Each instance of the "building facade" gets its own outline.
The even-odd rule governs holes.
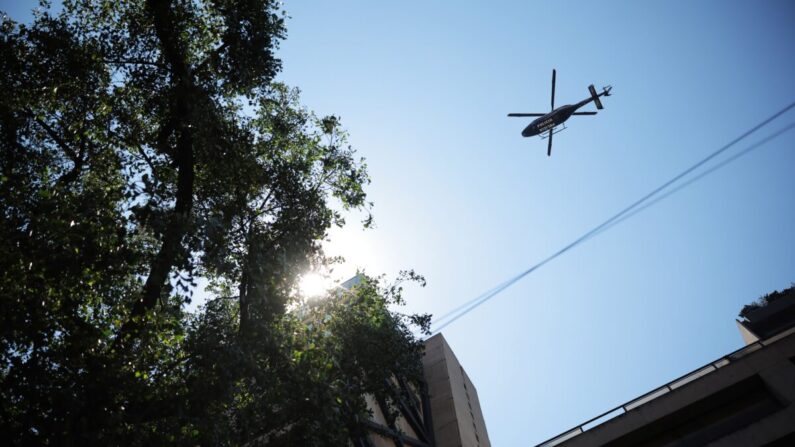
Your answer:
[[[394,421],[387,417],[386,403],[371,396],[365,396],[372,415],[368,422],[369,436],[354,441],[354,447],[392,447],[399,446],[422,447],[491,447],[485,422],[480,406],[476,389],[449,345],[440,333],[425,340],[425,351],[423,359],[423,382],[418,388],[397,377],[393,377],[390,385],[396,395],[401,396],[398,406],[399,416]],[[341,284],[339,290],[349,290],[361,283],[362,277],[357,275]]]
[[[423,361],[425,379],[428,388],[433,430],[437,447],[491,447],[486,426],[475,387],[444,338],[440,333],[426,340],[426,349]]]
[[[569,447],[592,446],[620,447],[625,446],[757,446],[772,447],[795,446],[795,287],[783,292],[776,292],[776,300],[742,312],[744,318],[737,323],[746,345],[742,348],[584,423],[541,444],[537,447],[565,446]]]
[[[392,382],[392,386],[403,398],[399,404],[400,417],[393,421],[387,420],[384,402],[379,402],[371,396],[366,397],[373,416],[368,423],[370,434],[362,443],[365,447],[388,447],[401,446],[424,447],[491,447],[475,387],[442,335],[438,334],[426,340],[423,362],[424,382],[419,389],[396,378]]]

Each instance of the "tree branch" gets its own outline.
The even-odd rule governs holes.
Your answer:
[[[156,34],[161,44],[163,55],[172,73],[174,85],[172,91],[175,107],[170,110],[171,114],[164,129],[171,129],[172,124],[178,134],[174,159],[178,171],[177,178],[176,203],[161,239],[161,246],[150,267],[150,271],[143,288],[141,298],[135,301],[129,319],[122,327],[114,343],[114,347],[121,343],[123,347],[129,338],[136,336],[143,323],[143,316],[156,305],[168,280],[168,276],[175,264],[184,238],[190,226],[193,203],[195,172],[195,162],[192,131],[190,126],[191,114],[191,105],[198,90],[193,83],[187,63],[187,51],[177,32],[176,17],[169,1],[163,0],[147,0],[146,5],[147,12],[152,16]],[[159,138],[158,145],[161,153],[169,153],[168,138]]]
[[[167,67],[160,63],[142,60],[110,60],[106,59],[101,62],[112,65],[147,65],[157,67],[162,69],[166,69]]]
[[[38,117],[30,110],[25,111],[47,134],[62,150],[73,163],[73,167],[65,174],[58,179],[57,183],[61,185],[67,185],[76,179],[82,170],[85,162],[85,145],[81,145],[79,152],[77,152],[45,121]]]
[[[210,53],[204,60],[197,65],[194,71],[198,72],[206,67],[212,59],[216,57],[227,47],[227,43],[225,42],[217,48]]]
[[[56,131],[43,120],[38,117],[31,111],[27,110],[27,114],[32,117],[36,123],[43,128],[48,135],[67,155],[73,162],[78,163],[79,158],[77,152],[66,143]]]

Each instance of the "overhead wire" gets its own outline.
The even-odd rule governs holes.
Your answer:
[[[795,121],[779,130],[715,165],[682,183],[678,185],[674,188],[634,209],[609,225],[603,228],[597,233],[590,237],[594,237],[650,207],[695,182],[703,178],[717,170],[761,147],[786,132],[795,128]]]
[[[443,315],[433,322],[431,334],[435,335],[448,326],[542,266],[573,248],[621,221],[629,218],[628,214],[635,215],[635,210],[661,192],[727,150],[762,128],[794,107],[795,101],[783,108],[720,148],[694,164],[601,223],[559,250],[536,264],[477,297],[464,303]],[[639,209],[642,210],[697,180],[720,167],[725,166],[726,162],[708,171]],[[743,154],[769,141],[785,132],[788,127],[772,135],[740,153]],[[739,155],[729,159],[730,162],[739,157]]]
[[[437,318],[436,321],[441,321],[457,313],[472,303],[498,290],[505,285],[509,283],[512,279],[509,279],[488,290],[480,295],[468,301],[449,311],[443,315]]]

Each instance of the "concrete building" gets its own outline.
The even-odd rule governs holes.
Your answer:
[[[795,287],[785,291],[771,294],[775,299],[742,311],[743,320],[737,322],[746,346],[584,423],[541,444],[537,447],[564,446],[568,447],[595,446],[617,447],[626,446],[795,446]]]
[[[418,389],[396,378],[391,385],[405,397],[399,405],[400,415],[394,422],[390,423],[385,416],[384,403],[378,402],[371,396],[366,397],[373,415],[369,423],[371,434],[362,444],[368,447],[406,446],[421,447],[491,447],[476,389],[444,338],[440,333],[426,340],[426,348],[423,360],[424,384]]]
[[[400,446],[423,447],[491,447],[475,387],[443,336],[437,333],[425,341],[425,351],[423,359],[424,380],[419,389],[399,378],[393,378],[391,386],[402,398],[398,405],[400,414],[394,421],[387,420],[386,402],[380,402],[372,396],[365,396],[373,417],[367,422],[370,432],[367,438],[355,441],[355,447],[391,447]],[[357,275],[341,284],[339,290],[349,290],[361,283],[362,277]]]
[[[444,338],[440,333],[426,340],[426,349],[423,361],[424,373],[428,389],[436,447],[491,447],[486,427],[475,387]]]

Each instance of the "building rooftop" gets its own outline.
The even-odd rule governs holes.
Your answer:
[[[737,321],[757,339],[766,338],[785,329],[795,325],[795,286],[781,291],[775,291],[762,297],[756,302],[744,307],[740,313],[741,320]]]

